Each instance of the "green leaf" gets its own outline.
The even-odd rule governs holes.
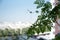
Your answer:
[[[37,4],[37,8],[39,8],[43,6],[45,2],[44,0],[37,0],[33,3],[36,4]]]

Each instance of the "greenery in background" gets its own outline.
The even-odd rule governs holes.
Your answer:
[[[32,23],[32,27],[31,25],[29,29],[27,32],[28,36],[31,36],[35,34],[35,33],[40,34],[38,33],[43,33],[47,31],[51,31],[51,27],[53,27],[53,21],[55,23],[57,15],[60,17],[60,5],[55,6],[52,10],[52,6],[51,3],[47,1],[46,3],[45,0],[37,0],[33,3],[37,5],[37,7],[35,8],[40,9],[39,11],[36,11],[36,13],[40,13],[38,12],[41,10],[40,16],[39,14],[38,17],[35,23],[33,25]]]
[[[20,35],[20,29],[14,30],[16,29],[9,29],[7,28],[3,30],[0,29],[0,37],[12,36],[15,36]]]
[[[25,28],[21,29],[23,30],[19,29],[14,29],[8,28],[4,29],[0,29],[0,40],[2,40],[2,36],[5,40],[8,40],[8,37],[11,37],[12,39],[13,40],[19,40],[19,38],[20,36],[22,40],[23,39],[28,40],[22,36],[27,35],[25,34],[29,27],[27,27]]]
[[[22,30],[22,34],[26,34],[26,31],[28,31],[29,27],[24,28]]]

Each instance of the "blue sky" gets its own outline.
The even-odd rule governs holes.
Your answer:
[[[33,4],[35,0],[0,0],[0,22],[5,22],[3,21],[11,22],[15,22],[19,21],[24,22],[34,22],[36,19],[38,14],[35,13],[31,14],[27,11],[29,10],[33,11],[36,10],[36,6],[37,5]]]

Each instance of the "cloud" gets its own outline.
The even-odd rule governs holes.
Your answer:
[[[10,28],[15,29],[20,28],[21,29],[26,27],[30,27],[28,26],[32,25],[32,23],[26,22],[27,23],[21,22],[0,22],[0,29]]]

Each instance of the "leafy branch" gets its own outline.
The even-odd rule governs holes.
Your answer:
[[[45,0],[37,0],[33,3],[37,5],[37,9],[39,9],[40,7],[41,11],[40,15],[38,15],[38,17],[35,23],[33,24],[32,25],[27,32],[28,35],[30,36],[35,34],[35,33],[39,34],[41,31],[43,33],[47,31],[51,31],[51,27],[53,27],[52,24],[53,26],[53,22],[55,22],[58,15],[60,18],[60,4],[56,6],[52,9],[52,6],[50,2],[45,2]]]

